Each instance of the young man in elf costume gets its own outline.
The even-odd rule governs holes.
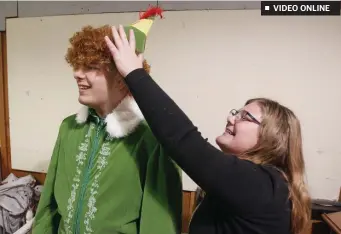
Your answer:
[[[181,173],[177,166],[170,160],[165,149],[159,144],[146,123],[137,105],[116,69],[109,50],[105,43],[104,37],[112,35],[111,26],[107,25],[99,28],[85,27],[70,39],[71,46],[68,50],[66,60],[74,68],[74,76],[79,88],[79,101],[85,107],[76,114],[68,117],[62,122],[48,171],[42,195],[38,207],[33,228],[33,234],[51,234],[55,233],[80,234],[177,234],[181,232],[182,186]],[[161,14],[161,10],[157,8],[152,8],[141,16],[141,20],[131,25],[126,27],[127,32],[132,28],[136,33],[137,53],[143,52],[146,38],[155,14]],[[145,62],[145,69],[149,70],[149,65]]]

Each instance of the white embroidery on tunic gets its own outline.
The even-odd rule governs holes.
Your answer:
[[[80,180],[82,172],[81,167],[86,159],[86,157],[90,141],[91,132],[94,128],[94,124],[90,124],[89,130],[88,131],[85,137],[84,142],[82,142],[78,148],[79,148],[79,152],[76,157],[76,163],[77,161],[76,169],[76,173],[73,179],[73,182],[70,196],[68,200],[67,210],[68,212],[65,222],[65,225],[66,233],[71,234],[72,234],[72,219],[74,215],[75,210],[74,203],[76,199],[76,192],[80,185]]]
[[[96,174],[94,178],[94,180],[90,187],[90,195],[87,206],[88,206],[88,211],[86,212],[84,221],[85,227],[85,231],[87,231],[83,234],[89,234],[94,232],[92,228],[91,221],[95,220],[95,215],[97,211],[96,202],[96,196],[98,192],[99,186],[99,176],[100,178],[102,172],[107,165],[108,163],[107,157],[110,155],[110,145],[111,141],[113,138],[109,136],[107,136],[101,148],[99,157],[97,161],[97,168],[98,172]]]

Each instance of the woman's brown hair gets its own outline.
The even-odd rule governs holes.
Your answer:
[[[274,166],[283,174],[289,185],[289,199],[292,201],[291,226],[293,234],[305,234],[310,230],[311,200],[304,180],[305,172],[305,164],[302,149],[302,143],[301,128],[299,120],[291,110],[275,101],[264,98],[257,98],[246,101],[246,105],[255,102],[259,105],[262,111],[262,120],[260,126],[259,139],[257,145],[241,157],[258,164]]]

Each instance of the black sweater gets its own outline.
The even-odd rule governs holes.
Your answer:
[[[130,90],[155,136],[164,147],[171,151],[173,160],[206,192],[206,196],[194,214],[190,226],[189,234],[290,234],[290,203],[288,199],[288,188],[285,181],[277,170],[271,167],[257,165],[249,161],[239,159],[235,156],[225,154],[208,143],[186,115],[143,69],[137,69],[130,73],[125,79]]]

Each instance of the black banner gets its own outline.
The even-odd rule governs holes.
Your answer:
[[[340,15],[341,6],[340,1],[261,1],[261,15],[269,15],[273,16],[276,15],[280,16],[299,15],[325,15],[323,16],[329,15],[331,16]]]

